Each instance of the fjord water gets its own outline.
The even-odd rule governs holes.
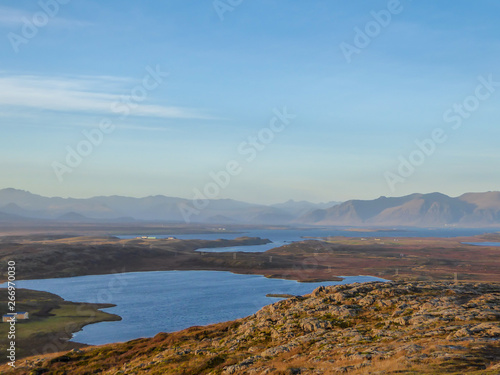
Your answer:
[[[73,302],[112,303],[118,306],[103,310],[123,317],[121,321],[99,323],[86,326],[73,336],[73,341],[95,345],[116,342],[120,342],[142,337],[151,337],[160,332],[170,332],[196,325],[201,325],[232,320],[253,314],[265,305],[275,302],[279,299],[266,297],[267,293],[301,295],[309,293],[319,286],[385,280],[368,276],[347,277],[340,282],[300,283],[292,280],[270,279],[257,275],[241,275],[217,271],[162,271],[158,272],[143,272],[36,280],[22,280],[17,282],[17,287],[51,292]]]

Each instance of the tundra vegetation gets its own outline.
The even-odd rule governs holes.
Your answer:
[[[269,277],[293,279],[303,281],[340,280],[338,275],[347,276],[363,274],[377,276],[397,282],[408,282],[431,286],[428,282],[448,282],[458,281],[500,283],[500,247],[467,245],[463,242],[500,242],[500,235],[494,234],[465,238],[374,238],[342,237],[314,238],[273,249],[263,253],[200,252],[196,249],[269,243],[266,239],[244,237],[233,240],[218,240],[214,241],[143,238],[123,239],[95,234],[82,236],[58,234],[54,235],[25,235],[5,236],[0,238],[0,262],[3,266],[13,259],[16,263],[18,279],[46,278],[142,271],[177,270],[213,270],[262,275]],[[83,325],[105,320],[120,319],[98,310],[103,305],[73,304],[48,293],[20,290],[18,311],[29,310],[33,319],[19,324],[20,336],[17,342],[18,359],[37,353],[49,353],[86,347],[68,341],[72,333],[80,330]],[[359,326],[359,320],[329,310],[317,316],[314,324],[323,329],[352,330]],[[218,355],[203,362],[208,372],[221,373],[226,367],[238,364],[230,354],[220,351]],[[308,313],[298,309],[284,320],[272,325],[277,329],[282,328],[292,321],[301,326],[311,323]],[[258,328],[254,336],[265,341],[273,340],[272,331]],[[404,311],[400,318],[410,317],[419,310],[413,307]],[[306,299],[294,296],[279,296],[298,303]],[[373,304],[373,312],[384,314],[384,306]],[[185,333],[177,333],[167,337],[182,337]],[[403,342],[412,342],[414,338],[410,337]],[[36,363],[45,363],[48,356]]]
[[[369,374],[498,374],[500,370],[500,284],[434,282],[402,282],[353,284],[318,288],[309,295],[286,299],[265,307],[252,316],[234,321],[202,327],[194,327],[174,333],[161,333],[150,339],[142,339],[21,360],[13,374],[184,374],[327,374],[349,373],[354,375]]]

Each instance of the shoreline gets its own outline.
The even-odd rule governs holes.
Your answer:
[[[150,370],[156,373],[175,373],[179,367],[190,373],[200,373],[200,369],[230,374],[270,371],[285,371],[291,367],[323,373],[353,372],[359,374],[390,369],[392,373],[469,373],[473,374],[496,373],[500,367],[498,318],[500,310],[500,284],[432,282],[408,282],[370,283],[320,287],[300,298],[293,296],[264,307],[257,313],[244,318],[202,326],[196,326],[169,333],[160,333],[153,337],[120,343],[92,346],[76,351],[55,353],[21,360],[15,374],[28,374],[39,366],[50,372],[72,373],[78,371],[90,371],[97,366],[111,373],[137,373]]]
[[[272,278],[291,279],[301,282],[324,281],[341,281],[340,275],[349,276],[367,274],[390,280],[411,279],[453,281],[455,272],[461,281],[499,281],[500,275],[497,271],[500,267],[500,255],[497,247],[467,245],[462,242],[500,242],[500,235],[491,233],[479,236],[445,238],[419,237],[382,238],[338,237],[327,237],[294,242],[262,252],[198,252],[199,248],[211,248],[266,244],[272,241],[259,238],[242,237],[234,240],[120,239],[112,237],[59,236],[51,240],[28,236],[21,242],[13,242],[0,237],[0,262],[14,260],[18,265],[18,277],[24,280],[153,271],[188,270],[227,271],[239,274],[254,274]],[[0,281],[5,282],[5,276],[1,276]]]
[[[90,346],[86,344],[72,341],[73,334],[82,330],[84,326],[107,321],[120,321],[123,317],[101,310],[116,306],[112,304],[76,302],[66,300],[54,293],[23,288],[17,289],[16,308],[29,312],[29,319],[17,322],[17,328],[14,340],[16,349],[16,355],[18,359],[31,356],[37,353],[43,353],[77,349]],[[0,333],[2,337],[7,337],[7,324],[3,322],[0,326]],[[1,341],[0,348],[3,352],[7,347],[7,342]],[[0,295],[7,296],[7,289],[1,287]],[[1,357],[0,363],[5,363],[7,358]]]
[[[445,238],[415,237],[387,238],[329,237],[292,243],[260,253],[232,252],[220,252],[202,253],[195,251],[200,248],[252,245],[271,242],[260,238],[241,238],[234,240],[214,240],[121,239],[110,237],[61,236],[51,239],[26,236],[22,241],[10,242],[0,237],[0,254],[3,260],[11,259],[13,253],[23,280],[126,273],[131,272],[189,271],[223,271],[238,274],[253,274],[270,278],[294,280],[298,282],[312,282],[343,281],[341,276],[371,275],[390,281],[412,280],[453,282],[454,278],[458,281],[485,282],[500,282],[500,253],[496,247],[466,245],[460,242],[500,241],[499,234],[490,233],[482,236]],[[89,323],[74,327],[67,341],[69,345],[82,347],[87,345],[71,341],[72,335]]]
[[[41,336],[37,336],[38,342],[34,347],[30,345],[28,350],[32,353],[36,351],[40,352],[44,341],[50,344],[55,344],[54,337],[57,336],[57,351],[66,350],[77,350],[85,347],[107,345],[147,338],[151,338],[161,332],[157,332],[153,335],[146,333],[142,337],[118,340],[109,343],[95,344],[78,341],[78,338],[74,338],[74,334],[81,331],[84,327],[93,324],[109,321],[118,321],[123,320],[122,312],[118,311],[113,314],[100,310],[121,305],[123,311],[123,303],[116,303],[112,304],[106,303],[73,302],[73,300],[89,300],[82,296],[78,298],[67,296],[63,299],[56,290],[48,291],[41,291],[30,289],[30,285],[17,290],[25,293],[45,295],[49,295],[66,305],[70,305],[75,306],[78,312],[78,306],[83,306],[91,308],[95,311],[99,310],[100,317],[95,319],[95,314],[91,315],[92,321],[87,320],[75,322],[68,322],[63,329],[59,329]],[[268,293],[264,297],[295,298],[301,298],[301,296],[312,292],[313,289],[302,293],[293,294],[279,293]],[[177,328],[172,330],[162,331],[170,333],[198,326],[203,326],[206,324],[193,322],[189,327],[181,328]],[[257,310],[230,320],[239,319],[244,319],[258,312]],[[264,307],[274,303],[275,301],[269,299],[259,310]],[[43,307],[43,304],[31,307],[30,312]],[[221,324],[227,321],[222,319],[209,324]],[[49,309],[44,313],[48,316],[53,315]],[[230,273],[229,271],[207,271],[210,272],[223,272]],[[2,288],[0,292],[6,293],[6,289]],[[174,272],[172,271],[152,271],[155,272]],[[22,352],[26,352],[27,348],[22,348]],[[26,357],[26,355],[21,355],[19,359]],[[353,283],[366,281],[352,281]],[[50,352],[56,352],[51,349]],[[372,280],[365,282],[372,282]]]

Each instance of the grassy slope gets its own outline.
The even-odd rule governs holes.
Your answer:
[[[50,293],[22,289],[18,289],[16,296],[16,311],[28,311],[31,319],[18,321],[16,325],[16,357],[20,358],[38,353],[46,353],[82,347],[82,344],[72,343],[67,341],[73,333],[78,331],[85,325],[103,321],[121,320],[119,316],[100,311],[100,308],[110,307],[114,305],[77,303],[65,301],[60,297]],[[2,353],[6,352],[7,346],[7,333],[9,329],[9,323],[0,323],[0,349]],[[0,289],[1,301],[7,301],[7,289]],[[7,314],[7,302],[0,304],[0,314]],[[0,356],[0,363],[7,361],[5,356]]]

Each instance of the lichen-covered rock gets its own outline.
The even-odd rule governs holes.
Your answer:
[[[142,348],[133,349],[127,343],[110,346],[111,355],[103,356],[102,351],[106,346],[67,353],[65,362],[54,359],[39,361],[28,359],[12,374],[24,374],[42,367],[48,373],[74,373],[71,366],[80,363],[88,363],[97,368],[103,368],[102,374],[170,373],[175,374],[274,374],[392,374],[403,373],[428,374],[451,373],[498,374],[500,370],[500,286],[496,284],[467,283],[457,284],[434,282],[374,282],[370,283],[321,287],[305,297],[286,299],[265,307],[252,316],[236,321],[205,327],[198,327],[167,335],[162,339],[153,338],[148,349],[148,340],[137,344]],[[125,364],[112,364],[122,356],[128,356]],[[138,351],[130,356],[131,350]]]

